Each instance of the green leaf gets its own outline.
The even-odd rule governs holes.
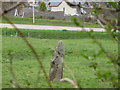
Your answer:
[[[113,8],[117,9],[118,7],[117,2],[108,2]]]
[[[94,67],[92,68],[96,69],[98,64],[96,63],[98,62],[89,62],[88,66],[90,67]]]
[[[88,56],[89,61],[90,60],[93,60],[95,58],[91,56]]]
[[[86,55],[82,53],[81,56],[82,56],[86,59],[89,60],[89,56]]]
[[[104,52],[101,50],[96,50],[94,55],[93,55],[95,58],[102,54]]]

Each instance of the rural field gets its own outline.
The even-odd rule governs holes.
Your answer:
[[[111,62],[101,50],[101,49],[91,38],[87,33],[88,32],[67,31],[51,31],[37,30],[21,30],[27,38],[27,39],[34,48],[43,64],[47,73],[48,76],[49,74],[50,67],[50,63],[52,56],[52,52],[55,48],[58,41],[61,40],[63,41],[65,48],[65,55],[64,62],[63,77],[65,78],[69,78],[73,80],[76,80],[78,84],[81,88],[113,88],[113,83],[116,84],[117,80],[117,73],[112,62]],[[13,79],[10,73],[10,57],[12,57],[13,65],[12,65],[14,73],[16,77],[16,81],[19,83],[22,88],[44,88],[48,87],[48,86],[42,71],[39,67],[39,65],[32,52],[27,46],[23,40],[19,36],[15,37],[16,34],[14,29],[8,29],[4,28],[2,31],[3,36],[2,39],[2,64],[3,68],[2,73],[2,87],[5,88],[13,88],[13,84],[12,83]],[[105,32],[93,32],[92,35],[94,35],[96,39],[100,42],[107,52],[107,53],[113,57],[117,55],[118,53],[118,45],[115,40],[114,40]],[[56,88],[72,88],[72,86],[67,82],[61,82],[57,83],[55,82],[51,82],[53,87]],[[99,52],[99,54],[94,60],[93,56],[98,54]],[[30,32],[30,36],[28,38],[28,32]],[[93,64],[97,68],[95,69],[93,68]],[[88,59],[85,58],[88,56]]]
[[[0,7],[2,4],[2,8],[0,8],[0,18],[1,16],[0,25],[0,42],[3,46],[0,46],[0,50],[2,53],[2,55],[0,51],[0,59],[2,56],[2,60],[0,60],[1,75],[0,80],[0,88],[24,88],[38,88],[38,89],[42,88],[59,89],[63,88],[67,89],[68,88],[80,90],[86,88],[105,89],[109,88],[116,89],[120,87],[119,76],[120,72],[119,67],[120,69],[120,62],[119,47],[120,39],[119,35],[120,31],[120,18],[119,20],[120,12],[119,14],[120,8],[120,2],[114,0],[106,2],[100,2],[100,3],[92,1],[93,2],[87,2],[76,0],[26,0],[25,2],[17,0],[16,2],[9,1],[9,2],[0,1]]]

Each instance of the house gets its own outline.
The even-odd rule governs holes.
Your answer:
[[[48,4],[50,8],[51,13],[52,12],[54,12],[63,11],[65,15],[71,15],[71,16],[79,14],[77,12],[77,8],[73,8],[68,5],[64,0],[56,0],[58,1],[54,0],[51,0],[51,2],[50,0]]]

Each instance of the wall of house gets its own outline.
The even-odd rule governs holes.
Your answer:
[[[57,7],[51,7],[51,11],[55,12],[58,11],[65,11],[63,12],[67,15],[73,15],[77,14],[77,9],[76,8],[72,8],[64,1]]]

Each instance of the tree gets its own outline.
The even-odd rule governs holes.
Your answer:
[[[47,10],[46,6],[44,2],[41,2],[39,6],[39,10],[42,11],[46,11]]]

